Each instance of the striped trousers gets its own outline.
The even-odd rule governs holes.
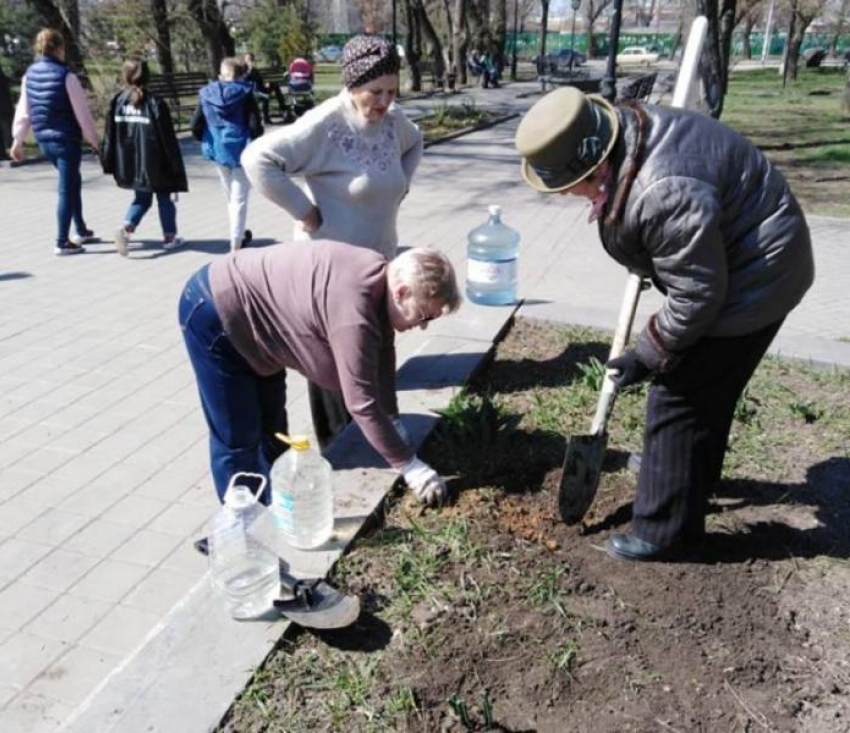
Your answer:
[[[642,461],[633,511],[632,533],[639,538],[663,547],[699,539],[704,534],[706,501],[711,488],[719,481],[736,403],[781,325],[781,320],[751,334],[725,338],[703,338],[687,351],[679,363],[670,372],[657,376],[649,389]]]

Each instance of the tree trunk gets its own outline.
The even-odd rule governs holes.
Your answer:
[[[720,68],[723,94],[724,98],[728,88],[728,81],[731,51],[732,37],[735,26],[736,0],[722,0],[720,9],[719,28],[720,33],[719,37],[720,57],[721,63]],[[722,110],[723,99],[721,99],[720,109]]]
[[[157,40],[156,53],[161,73],[174,73],[174,63],[171,46],[171,41],[168,11],[166,0],[151,0],[151,8],[157,35]]]
[[[448,43],[448,66],[457,76],[458,72],[454,44],[454,24],[451,7],[449,0],[443,0],[443,5],[446,16]]]
[[[416,92],[421,91],[421,72],[419,67],[419,63],[421,58],[421,36],[417,14],[413,5],[413,0],[405,0],[405,10],[407,26],[407,32],[405,40],[405,54],[408,64],[411,77],[411,90]]]
[[[708,26],[702,60],[700,64],[700,71],[706,94],[707,111],[713,118],[719,118],[722,112],[723,105],[724,83],[723,60],[720,41],[719,12],[717,0],[697,0],[697,12],[707,18]]]
[[[752,13],[746,15],[743,21],[742,38],[742,47],[743,57],[748,60],[752,59],[752,54],[750,46],[751,33],[754,25],[754,19]]]
[[[38,16],[42,26],[60,30],[64,38],[65,44],[65,60],[71,70],[75,72],[86,89],[91,89],[91,85],[84,65],[82,52],[79,43],[79,13],[77,0],[62,0],[61,4],[53,0],[28,0]]]
[[[792,65],[795,78],[796,76],[796,58],[792,58],[792,39],[796,33],[797,15],[797,8],[798,4],[797,0],[792,0],[788,34],[787,33],[786,42],[783,50],[782,61],[780,71],[782,78],[783,88],[786,86],[789,75],[789,70]]]
[[[430,54],[433,66],[434,76],[438,79],[444,79],[446,70],[441,41],[427,15],[423,0],[414,0],[414,10],[417,16],[421,36],[430,48]]]
[[[505,52],[507,33],[507,0],[495,0],[493,23],[493,29],[495,61],[500,72],[502,72],[505,66]]]
[[[789,53],[789,74],[795,82],[797,79],[801,47],[803,42],[805,33],[815,16],[802,14],[798,11],[796,15],[795,32],[788,37],[791,39]]]
[[[545,73],[545,62],[549,7],[549,0],[541,0],[541,26],[538,40],[537,67],[538,76]]]
[[[227,56],[233,56],[235,52],[235,45],[215,0],[189,0],[188,5],[189,12],[198,25],[205,43],[210,70],[214,77],[218,75],[221,60]]]
[[[0,65],[0,160],[4,160],[8,159],[7,149],[12,145],[12,126],[14,115],[14,105],[12,100],[10,84],[8,79],[3,70],[2,65]]]
[[[467,18],[467,0],[454,0],[454,8],[451,40],[453,61],[459,84],[466,84],[468,80],[466,58],[468,43]]]

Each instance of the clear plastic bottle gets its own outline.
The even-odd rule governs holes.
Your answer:
[[[311,445],[307,436],[285,436],[277,433],[279,438],[290,444],[291,448],[277,459],[271,469],[272,499],[272,514],[275,525],[283,534],[286,541],[290,546],[301,549],[310,549],[320,546],[329,540],[333,531],[333,499],[331,466]]]
[[[256,618],[272,608],[272,601],[280,595],[279,558],[252,535],[252,525],[267,516],[268,509],[257,501],[265,485],[265,477],[254,474],[238,473],[233,476],[225,494],[224,503],[212,521],[212,527],[209,537],[209,556],[213,585],[223,598],[232,617],[236,619]],[[248,487],[237,483],[240,477],[251,476],[261,479],[260,488],[256,495]]]
[[[502,305],[516,302],[517,297],[519,233],[501,222],[501,206],[492,205],[488,208],[489,218],[486,223],[472,230],[468,236],[466,293],[468,298],[475,303],[486,305]]]

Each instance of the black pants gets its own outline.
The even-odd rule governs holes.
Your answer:
[[[642,463],[633,510],[632,533],[641,539],[666,547],[678,542],[698,539],[704,532],[707,493],[720,477],[736,403],[781,325],[782,320],[756,332],[737,337],[700,339],[673,370],[656,378],[649,390]]]
[[[337,391],[326,390],[308,381],[308,390],[313,426],[320,448],[325,449],[333,440],[352,420],[351,416],[346,409],[341,392]]]

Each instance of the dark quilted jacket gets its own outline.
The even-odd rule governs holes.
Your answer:
[[[629,269],[648,276],[666,295],[664,304],[638,339],[638,354],[652,367],[663,370],[675,363],[675,358],[702,336],[723,337],[752,333],[786,316],[798,304],[813,281],[814,267],[809,231],[803,213],[782,175],[755,146],[726,125],[698,113],[647,104],[644,153],[618,222],[600,221],[600,235],[607,253]],[[626,161],[636,153],[639,126],[635,111],[620,108],[621,134],[611,158],[617,171],[617,188],[624,186]]]

